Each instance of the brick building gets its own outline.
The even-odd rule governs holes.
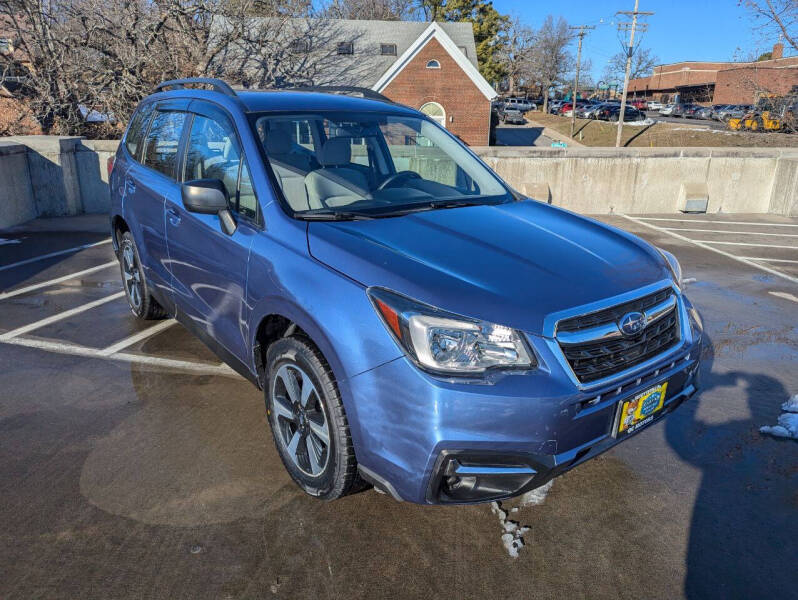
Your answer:
[[[710,104],[753,104],[763,95],[783,95],[789,93],[798,83],[798,56],[783,58],[783,44],[775,44],[771,59],[754,62],[683,62],[656,66],[651,76],[631,80],[629,86],[631,96],[668,102],[674,100],[677,94],[682,101]]]
[[[488,146],[491,112],[491,101],[497,94],[477,70],[475,55],[472,63],[438,23],[431,23],[427,28],[382,76],[371,87],[397,102],[419,109],[440,123],[469,145]],[[471,25],[455,23],[449,25],[467,25],[470,31]],[[472,45],[474,35],[469,31]]]
[[[318,19],[290,19],[280,21],[279,41],[269,40],[274,45],[245,49],[222,58],[228,61],[242,61],[253,52],[262,52],[265,60],[252,60],[241,70],[248,75],[242,83],[247,87],[264,87],[262,62],[288,48],[287,60],[299,64],[281,83],[282,87],[314,85],[343,85],[363,87],[377,91],[394,101],[420,110],[438,122],[469,145],[489,146],[491,100],[498,95],[479,72],[472,23]],[[273,19],[255,20],[253,26],[265,32],[273,28]],[[224,21],[218,20],[214,26],[224,28]]]

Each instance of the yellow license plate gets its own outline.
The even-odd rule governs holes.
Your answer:
[[[617,432],[618,436],[630,434],[653,421],[659,411],[663,409],[668,382],[663,382],[621,403],[619,414]]]

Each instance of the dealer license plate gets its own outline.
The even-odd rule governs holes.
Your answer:
[[[652,422],[663,408],[668,382],[663,382],[635,396],[620,403],[619,413],[617,421],[616,437],[621,437],[632,433]]]

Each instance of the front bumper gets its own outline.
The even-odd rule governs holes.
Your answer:
[[[345,402],[359,463],[366,478],[387,490],[397,499],[427,504],[484,502],[510,497],[536,487],[621,442],[613,436],[618,403],[665,380],[669,382],[666,403],[656,421],[670,412],[696,392],[701,343],[699,337],[647,365],[644,370],[621,380],[587,390],[576,390],[571,379],[563,372],[545,347],[535,349],[543,360],[540,369],[524,373],[506,374],[490,382],[472,383],[438,378],[417,369],[407,358],[400,358],[346,381]],[[458,493],[450,483],[465,480]]]

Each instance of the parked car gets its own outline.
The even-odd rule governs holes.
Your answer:
[[[598,109],[595,114],[597,119],[611,121],[618,121],[620,116],[620,105],[610,104]],[[646,119],[646,114],[632,106],[626,106],[624,112],[624,121],[641,121]]]
[[[591,219],[520,196],[440,124],[420,112],[365,90],[362,97],[306,91],[234,91],[221,80],[189,79],[163,83],[139,104],[110,167],[111,229],[129,309],[142,320],[173,316],[264,393],[267,417],[280,458],[294,481],[314,498],[336,499],[368,482],[398,499],[425,504],[484,502],[521,494],[596,456],[668,414],[696,392],[702,337],[701,318],[682,291],[682,271],[675,256],[633,235]],[[189,89],[200,82],[214,89]]]
[[[629,104],[639,110],[644,111],[648,109],[648,102],[644,99],[634,98],[629,101]]]
[[[536,110],[536,106],[531,102],[524,98],[518,98],[513,97],[504,99],[504,105],[505,109],[514,109],[519,111],[522,113],[531,110]]]
[[[603,103],[590,101],[577,106],[577,118],[592,118],[592,113]]]
[[[684,118],[692,116],[692,113],[700,107],[700,106],[689,103],[675,103],[670,116],[676,117],[680,117]]]
[[[665,105],[661,102],[651,100],[653,101],[648,101],[648,103],[647,110],[654,111],[658,111],[662,109]]]
[[[554,100],[549,102],[548,106],[548,110],[550,114],[558,114],[559,110],[563,103],[563,101],[559,100]]]
[[[686,118],[691,118],[693,119],[702,118],[698,116],[700,112],[705,107],[695,104],[691,104],[689,105],[685,105],[683,116]]]
[[[516,124],[522,124],[526,123],[524,116],[518,109],[506,108],[501,115],[501,119],[503,123]]]
[[[674,104],[668,104],[659,110],[659,114],[665,116],[671,116],[673,113],[674,109],[676,105]]]
[[[699,119],[711,119],[712,111],[712,107],[701,107],[694,112],[693,117]]]
[[[582,118],[595,119],[597,113],[601,108],[614,105],[601,102],[587,105],[582,109],[577,111],[577,115]]]
[[[731,119],[741,119],[754,110],[754,105],[733,105],[720,112],[723,121],[727,122]]]

